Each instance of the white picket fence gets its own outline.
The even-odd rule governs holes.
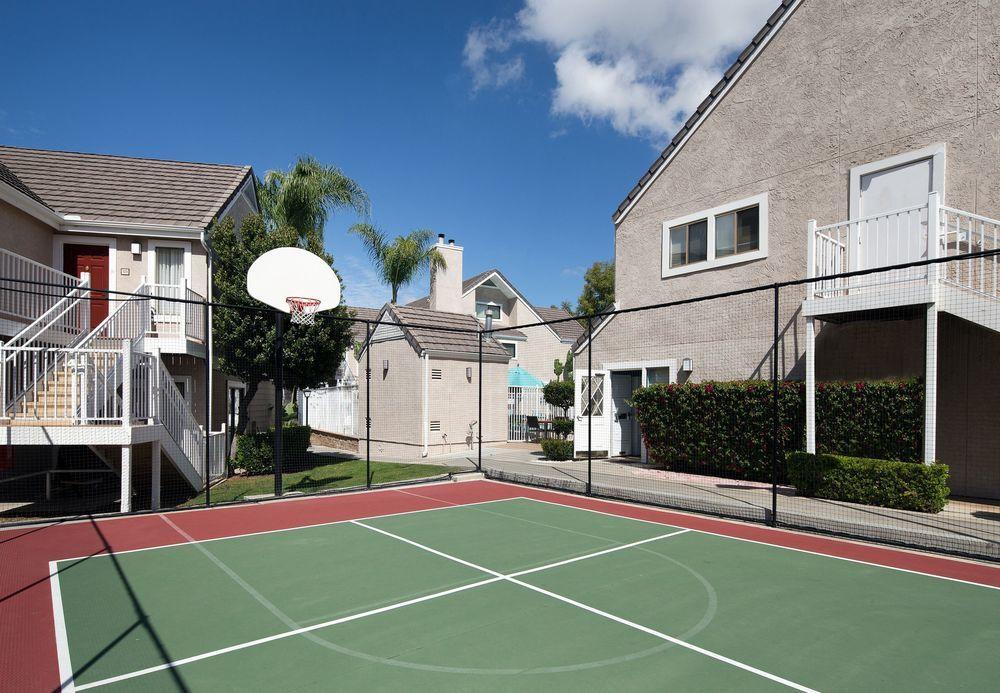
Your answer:
[[[507,408],[508,416],[508,441],[515,442],[523,442],[528,440],[528,431],[527,418],[532,415],[542,420],[550,420],[563,415],[562,410],[552,406],[545,402],[542,388],[512,386],[508,388]],[[572,409],[567,413],[572,418]]]
[[[299,423],[310,426],[315,429],[343,435],[356,436],[355,420],[358,403],[358,385],[344,386],[321,388],[298,392],[297,401]]]

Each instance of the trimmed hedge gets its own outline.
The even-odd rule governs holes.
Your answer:
[[[788,477],[798,492],[806,496],[898,509],[935,513],[943,510],[949,494],[947,466],[942,464],[927,465],[915,462],[906,462],[825,454],[795,452],[788,456]]]
[[[735,381],[692,384],[658,384],[636,390],[631,396],[650,461],[673,470],[738,479],[765,481],[771,479],[772,403],[772,385],[764,381]],[[779,387],[779,460],[787,449],[795,449],[802,435],[796,424],[804,419],[804,406],[799,383],[782,383]]]
[[[273,448],[274,428],[267,431],[237,436],[234,466],[243,470],[245,475],[257,475],[270,474],[274,472],[273,456],[274,452]],[[296,460],[303,460],[310,442],[311,427],[294,425],[282,427],[282,452],[283,461]]]
[[[574,458],[574,442],[563,439],[542,439],[541,446],[546,459],[554,461],[565,461]]]
[[[652,385],[633,392],[632,400],[651,462],[672,470],[757,481],[771,481],[772,383],[761,380]],[[923,437],[923,384],[919,379],[852,382],[828,382],[818,384],[816,394],[817,448],[819,452],[917,462],[921,456]],[[778,482],[786,481],[785,453],[805,448],[805,388],[802,382],[784,381],[779,384]]]

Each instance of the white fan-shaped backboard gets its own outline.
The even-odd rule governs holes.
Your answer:
[[[329,310],[339,305],[341,294],[340,282],[332,268],[319,256],[298,247],[283,247],[266,252],[254,261],[247,273],[247,290],[252,297],[277,309],[288,312],[289,308],[286,299],[290,297],[314,298],[320,301],[319,311]]]

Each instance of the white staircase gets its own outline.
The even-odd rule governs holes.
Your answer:
[[[133,295],[111,298],[113,310],[96,328],[89,330],[89,290],[86,280],[52,305],[0,349],[0,426],[73,427],[82,445],[99,446],[103,434],[110,445],[122,427],[144,426],[154,428],[162,450],[181,476],[196,490],[204,487],[206,443],[212,443],[212,469],[207,470],[210,479],[225,474],[224,435],[212,434],[208,439],[157,353],[146,353],[144,344],[152,328],[150,288],[143,283]]]

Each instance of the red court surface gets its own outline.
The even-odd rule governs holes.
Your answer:
[[[490,481],[471,481],[400,488],[169,513],[170,520],[194,540],[217,538],[509,498],[529,498],[720,535],[952,579],[1000,587],[1000,567],[764,527]],[[149,547],[183,543],[187,540],[158,514],[12,528],[0,531],[0,691],[52,691],[60,687],[53,609],[53,597],[49,577],[51,561]]]

